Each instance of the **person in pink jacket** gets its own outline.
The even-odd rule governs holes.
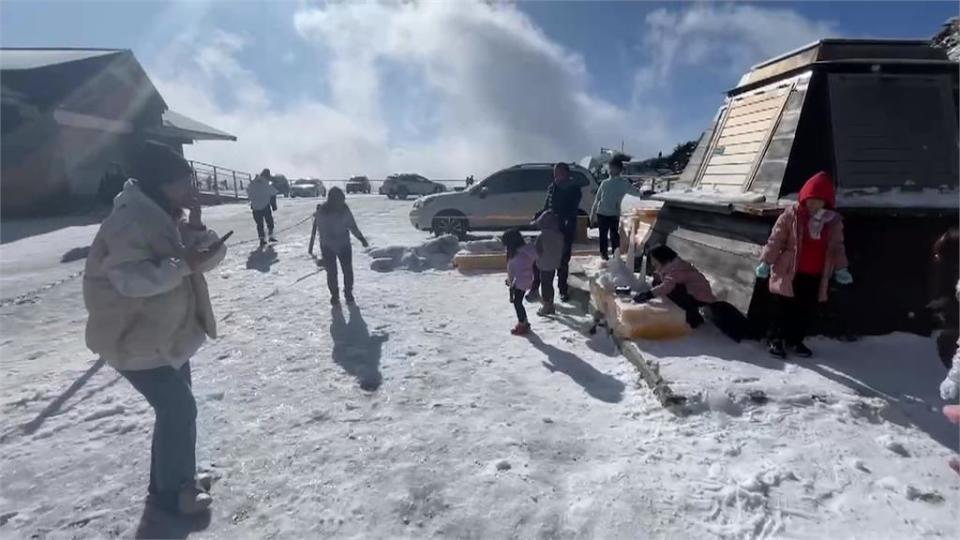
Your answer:
[[[832,177],[829,173],[822,171],[812,176],[804,185],[800,191],[797,203],[785,209],[777,221],[761,254],[761,262],[756,269],[756,277],[769,280],[769,289],[772,295],[771,316],[769,332],[770,355],[785,359],[788,349],[799,357],[812,357],[812,351],[804,345],[803,340],[807,335],[810,322],[816,315],[818,303],[826,303],[830,278],[842,285],[852,284],[844,243],[843,223],[840,214],[835,211],[835,191]]]
[[[534,268],[537,258],[535,246],[527,243],[518,229],[510,229],[504,233],[501,240],[506,249],[507,261],[507,279],[506,283],[510,291],[510,301],[514,306],[519,323],[510,331],[514,335],[526,335],[531,330],[523,303],[525,293],[532,288],[534,281]]]
[[[661,245],[652,248],[649,255],[655,269],[654,286],[651,290],[641,293],[634,297],[635,302],[641,303],[657,298],[667,297],[686,312],[686,319],[691,328],[696,328],[703,324],[704,320],[699,310],[702,307],[715,303],[716,299],[705,276],[689,263],[681,258],[669,246]]]

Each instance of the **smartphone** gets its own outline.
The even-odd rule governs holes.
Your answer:
[[[234,231],[231,230],[225,234],[220,238],[208,247],[208,251],[216,251],[233,235]]]

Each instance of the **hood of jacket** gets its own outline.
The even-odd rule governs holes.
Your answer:
[[[834,209],[836,204],[836,195],[832,177],[829,172],[820,171],[807,180],[800,191],[798,199],[801,208],[804,208],[805,201],[812,198],[816,198],[824,200],[828,209]]]

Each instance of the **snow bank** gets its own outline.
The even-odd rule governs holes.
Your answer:
[[[379,272],[389,272],[397,270],[407,270],[416,272],[433,269],[441,270],[450,269],[454,255],[460,250],[460,243],[454,235],[445,235],[429,241],[417,247],[391,246],[370,250],[369,254],[373,260],[370,266],[372,270]]]

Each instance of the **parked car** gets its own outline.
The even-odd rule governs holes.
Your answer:
[[[285,175],[275,175],[271,176],[270,181],[271,185],[276,189],[279,194],[285,196],[285,197],[290,196],[289,192],[291,187],[289,182]]]
[[[391,199],[406,199],[409,195],[420,196],[446,192],[446,187],[442,184],[431,181],[420,175],[414,174],[398,174],[387,177],[380,189],[380,193],[386,195]]]
[[[325,197],[327,191],[322,181],[315,179],[302,179],[294,182],[290,189],[290,194],[288,195],[292,198],[297,197]]]
[[[532,219],[543,208],[548,187],[553,180],[553,163],[531,163],[517,165],[497,172],[464,191],[431,195],[416,200],[410,213],[411,224],[420,230],[431,231],[437,235],[454,234],[461,238],[465,237],[468,231],[483,230],[503,230],[513,227],[530,228]],[[583,167],[571,165],[571,179],[582,187],[583,192],[579,213],[584,216],[588,215],[599,185],[591,173]]]
[[[348,179],[346,186],[346,193],[363,193],[367,194],[371,193],[371,184],[368,178],[364,176],[356,176]]]

